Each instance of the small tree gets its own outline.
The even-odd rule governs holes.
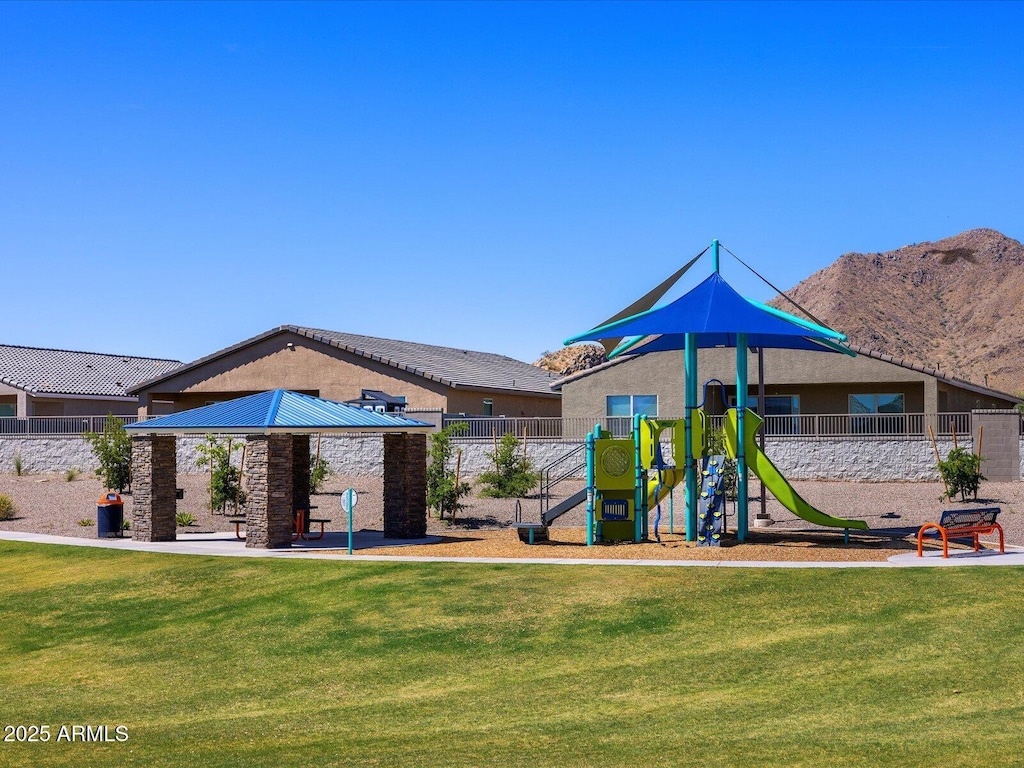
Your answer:
[[[499,442],[495,453],[486,454],[494,464],[494,469],[481,474],[479,479],[485,486],[480,495],[495,498],[520,498],[527,495],[539,480],[539,473],[535,472],[529,459],[524,454],[518,439],[514,433],[505,433]]]
[[[470,493],[470,485],[465,482],[457,482],[456,472],[448,468],[455,451],[452,441],[453,436],[468,431],[468,425],[462,422],[449,425],[431,436],[428,454],[430,461],[427,470],[427,505],[438,513],[439,518],[443,519],[446,512],[452,520],[456,513],[465,506],[459,502],[461,498]]]
[[[246,500],[246,494],[240,490],[240,469],[231,464],[231,453],[240,446],[220,441],[208,434],[205,442],[196,447],[200,457],[195,461],[198,467],[210,466],[211,476],[209,487],[211,499],[211,511],[224,511],[228,503],[233,503],[237,499],[240,504]]]
[[[122,420],[108,413],[102,433],[85,433],[84,437],[89,444],[100,465],[96,472],[107,488],[116,490],[120,493],[131,484],[131,441],[124,427]]]
[[[937,466],[946,488],[946,493],[940,498],[947,498],[952,500],[955,495],[959,493],[962,501],[967,502],[967,494],[971,493],[976,501],[981,480],[985,480],[980,471],[980,462],[982,457],[964,448],[953,448],[945,461],[939,461]]]
[[[328,461],[324,458],[320,456],[312,456],[310,464],[310,492],[313,494],[319,494],[326,480],[333,472]]]

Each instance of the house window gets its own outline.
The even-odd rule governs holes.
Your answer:
[[[645,414],[651,417],[658,417],[658,395],[612,395],[606,397],[607,409],[606,413],[608,417],[629,418],[637,414]]]
[[[896,434],[905,432],[905,399],[903,394],[851,394],[849,397],[850,431],[857,434]]]
[[[658,417],[658,400],[657,395],[612,395],[606,397],[606,409],[608,428],[615,436],[626,436],[631,432],[633,423],[633,416],[637,414]]]
[[[800,421],[798,417],[800,412],[798,395],[766,395],[764,399],[764,421],[763,432],[767,435],[784,435],[800,434]],[[757,396],[747,396],[747,408],[757,413],[758,400]],[[731,407],[735,407],[735,397],[730,395],[729,402]]]
[[[788,416],[800,414],[799,403],[799,395],[766,395],[764,399],[764,416]],[[757,412],[758,400],[757,396],[747,396],[747,408]],[[729,400],[731,406],[735,406],[735,397],[731,396]]]
[[[849,398],[849,413],[854,414],[905,414],[904,399],[903,394],[851,394]]]
[[[489,399],[483,399],[483,415],[489,417],[493,415],[493,400]]]
[[[0,417],[16,417],[16,404],[0,404]]]

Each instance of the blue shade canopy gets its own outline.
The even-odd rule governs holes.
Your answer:
[[[739,294],[717,273],[712,273],[707,279],[674,302],[597,328],[567,340],[565,344],[619,337],[631,337],[632,344],[623,344],[616,352],[642,353],[684,349],[686,334],[696,334],[697,347],[736,347],[738,334],[747,334],[748,347],[795,349],[838,352],[847,350],[838,344],[847,338],[842,334],[747,300]],[[639,342],[650,337],[658,337],[644,343]]]
[[[215,432],[225,434],[311,433],[318,432],[425,432],[434,429],[431,424],[390,414],[380,413],[341,403],[281,389],[277,389],[128,425],[126,429],[145,434],[178,434]]]

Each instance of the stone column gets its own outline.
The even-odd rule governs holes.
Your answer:
[[[1015,482],[1021,480],[1020,467],[1020,415],[1013,409],[977,409],[972,411],[973,452],[982,454],[981,472],[990,482]],[[981,445],[979,450],[979,437]]]
[[[293,435],[252,435],[247,437],[246,484],[248,495],[246,503],[246,546],[257,548],[282,548],[291,546],[294,525],[293,500]]]
[[[426,434],[389,433],[384,435],[384,538],[422,538],[426,536],[427,513],[426,504]]]
[[[174,541],[176,537],[176,438],[172,435],[132,435],[132,486],[133,493],[132,538],[137,541]]]
[[[309,511],[310,501],[310,435],[292,435],[292,448],[293,458],[292,475],[293,483],[292,490],[293,506],[295,510],[302,509],[307,511],[304,527],[305,532],[309,532],[309,525],[308,520],[311,515]]]

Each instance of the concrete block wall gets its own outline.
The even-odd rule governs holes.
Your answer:
[[[1002,482],[1019,480],[1021,476],[1020,469],[1021,456],[1020,447],[1020,419],[1016,411],[1009,409],[1003,409],[972,410],[972,423],[974,443],[978,444],[980,439],[982,457],[981,468],[982,475],[991,481]]]
[[[928,439],[849,439],[817,438],[803,440],[784,438],[766,440],[766,452],[786,478],[871,481],[933,481],[939,479],[932,442]],[[33,474],[62,472],[71,467],[90,472],[96,468],[96,462],[84,440],[76,437],[0,438],[0,473],[13,473],[14,450],[21,450],[25,470]],[[321,455],[329,461],[333,472],[343,475],[382,476],[384,472],[384,441],[381,435],[325,436],[320,441]],[[463,477],[470,481],[491,466],[487,454],[493,452],[492,440],[455,440],[456,447],[463,450],[461,468]],[[545,466],[578,447],[578,442],[528,441],[527,452],[536,469]],[[196,467],[196,448],[202,437],[188,436],[177,439],[176,465],[178,474],[205,474],[206,470]],[[1011,480],[1024,478],[1024,439],[1010,437],[1009,464]],[[987,459],[997,447],[994,428],[985,428],[982,450]],[[951,440],[939,440],[939,452],[944,458],[953,447]],[[310,454],[316,454],[317,437],[310,438]],[[973,447],[971,439],[959,439],[960,446]],[[233,459],[236,464],[241,460],[241,450],[234,450]],[[987,467],[982,466],[986,476],[995,481]],[[245,438],[235,437],[233,443],[244,444]]]

